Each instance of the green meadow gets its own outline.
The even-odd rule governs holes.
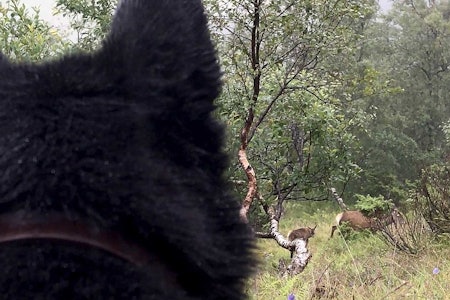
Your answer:
[[[258,239],[257,254],[260,261],[257,272],[248,283],[247,292],[251,300],[269,300],[288,299],[288,294],[293,294],[296,300],[303,299],[406,299],[450,299],[450,239],[445,237],[424,239],[422,249],[416,254],[407,254],[384,242],[383,238],[378,234],[363,233],[352,235],[351,239],[345,240],[339,233],[330,239],[330,233],[338,208],[327,203],[296,203],[287,205],[285,214],[280,223],[280,230],[285,236],[289,230],[299,227],[317,225],[316,234],[309,241],[308,248],[313,256],[302,274],[292,277],[282,277],[278,269],[281,261],[289,262],[289,251],[278,246],[273,239]]]

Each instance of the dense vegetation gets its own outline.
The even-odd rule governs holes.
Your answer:
[[[249,222],[259,231],[268,231],[267,207],[273,207],[282,233],[299,226],[318,225],[317,234],[309,243],[313,258],[304,273],[293,278],[278,278],[279,259],[288,257],[288,251],[280,247],[272,240],[261,240],[258,252],[262,261],[259,272],[249,285],[249,293],[255,299],[282,299],[292,292],[302,299],[311,297],[319,286],[326,295],[343,299],[354,298],[375,299],[400,296],[443,300],[450,281],[448,253],[450,225],[450,1],[395,1],[391,10],[383,15],[375,1],[332,0],[308,1],[276,0],[226,1],[204,0],[224,73],[224,90],[218,102],[218,116],[228,125],[227,148],[232,158],[229,174],[241,199],[250,200]],[[68,47],[79,49],[94,49],[108,27],[110,15],[117,1],[57,0],[58,12],[70,18],[74,34],[64,35],[54,30],[33,11],[24,9],[19,0],[0,1],[0,48],[12,58],[36,60],[57,55]],[[329,191],[334,186],[347,205],[354,207],[357,200],[379,199],[381,207],[389,199],[404,212],[408,221],[406,238],[382,239],[380,235],[358,235],[347,242],[338,237],[328,242],[329,227],[339,209]],[[255,173],[247,175],[243,170],[243,154]],[[255,183],[253,193],[249,193],[248,182]]]
[[[314,237],[310,239],[308,246],[313,256],[305,271],[295,277],[284,277],[279,275],[284,263],[289,263],[289,251],[279,247],[273,240],[259,240],[258,254],[262,260],[260,271],[249,281],[248,288],[249,299],[260,300],[286,300],[290,294],[294,295],[296,300],[309,299],[366,299],[370,300],[391,299],[448,299],[448,291],[450,287],[450,243],[443,238],[423,237],[419,244],[425,248],[419,254],[411,255],[387,245],[380,235],[373,235],[368,232],[359,233],[346,240],[339,235],[329,238],[332,224],[337,211],[336,207],[330,203],[292,202],[288,205],[279,230],[285,234],[290,230],[299,226],[318,226]]]

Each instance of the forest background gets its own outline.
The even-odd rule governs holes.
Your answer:
[[[251,299],[285,299],[290,295],[299,299],[319,298],[356,299],[448,299],[450,270],[450,1],[393,1],[389,11],[382,10],[376,1],[329,0],[270,0],[228,1],[204,0],[223,71],[224,89],[217,103],[217,116],[227,124],[226,150],[232,159],[228,175],[243,204],[242,217],[252,225],[256,233],[270,238],[259,240],[257,253],[261,263],[255,276],[249,281],[248,294]],[[38,9],[27,8],[18,0],[0,1],[0,49],[12,59],[34,61],[56,57],[68,51],[81,51],[95,49],[108,30],[111,15],[117,1],[57,0],[53,13],[67,24],[59,29],[41,18]],[[330,188],[335,189],[349,207],[368,210],[395,204],[404,214],[407,226],[403,233],[359,234],[329,239],[330,228],[339,209]],[[316,234],[307,245],[312,256],[302,273],[287,277],[284,266],[289,263],[289,252],[274,241],[274,234],[287,232],[297,227],[317,225]],[[273,220],[280,226],[273,231]]]

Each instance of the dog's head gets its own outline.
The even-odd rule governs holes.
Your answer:
[[[248,228],[238,220],[238,203],[230,195],[223,173],[228,160],[222,150],[222,125],[213,118],[214,102],[220,90],[220,70],[210,38],[201,1],[153,0],[122,0],[114,17],[110,32],[99,49],[91,53],[69,54],[58,59],[37,64],[13,63],[4,58],[0,59],[0,219],[9,231],[0,232],[0,259],[5,271],[0,277],[2,295],[7,298],[32,296],[36,299],[85,298],[216,299],[242,299],[242,281],[249,273],[251,240]]]

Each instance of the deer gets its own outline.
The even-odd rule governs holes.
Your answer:
[[[293,241],[297,239],[301,239],[308,243],[308,239],[313,236],[314,236],[317,225],[316,226],[312,228],[310,227],[303,227],[293,230],[288,233],[288,241]],[[292,248],[291,253],[291,259],[293,256],[294,250]]]
[[[346,211],[339,213],[336,217],[336,225],[333,224],[330,238],[333,237],[334,232],[338,226],[345,222],[354,230],[361,230],[368,229],[375,232],[393,223],[398,224],[402,222],[403,218],[398,209],[394,208],[389,214],[385,215],[380,218],[368,217],[364,215],[361,211],[353,210]]]

